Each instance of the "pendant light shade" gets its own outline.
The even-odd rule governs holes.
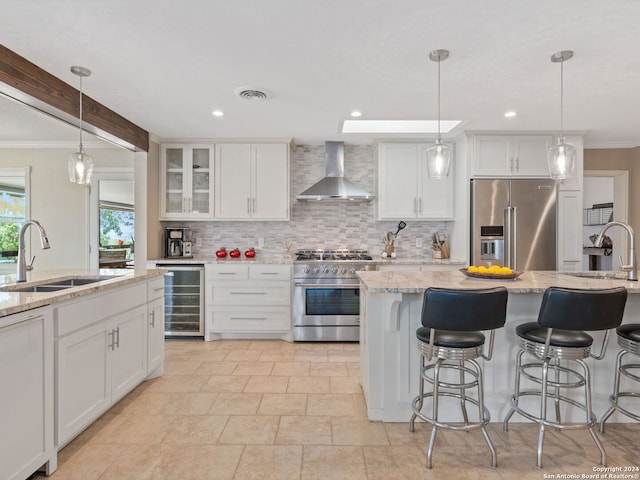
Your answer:
[[[573,51],[566,50],[558,52],[551,56],[552,63],[560,63],[560,133],[557,140],[557,144],[550,148],[548,152],[548,159],[550,175],[552,179],[560,180],[571,177],[575,174],[576,154],[576,148],[572,145],[565,143],[563,128],[563,63],[573,57]]]
[[[449,57],[449,50],[441,50],[430,51],[429,59],[438,63],[438,97],[437,101],[438,107],[438,132],[436,142],[427,149],[427,163],[428,173],[431,178],[438,179],[445,179],[449,174],[451,162],[451,147],[443,143],[441,138],[440,129],[440,63]]]
[[[82,77],[88,77],[91,73],[90,69],[78,66],[71,66],[71,72],[80,77],[80,81],[79,124],[79,132],[80,138],[78,151],[77,151],[68,156],[68,168],[70,181],[79,184],[86,185],[90,184],[93,167],[93,160],[91,156],[84,152],[82,140],[82,121],[83,105],[82,101],[83,97],[82,88]]]

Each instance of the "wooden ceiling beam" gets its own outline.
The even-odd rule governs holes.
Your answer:
[[[79,126],[79,91],[73,87],[0,44],[0,93],[73,125]],[[149,151],[149,133],[83,93],[83,125],[84,129],[105,140],[134,151]]]

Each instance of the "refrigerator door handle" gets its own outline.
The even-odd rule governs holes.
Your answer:
[[[506,207],[503,209],[504,223],[505,228],[504,237],[505,246],[504,251],[504,266],[512,268],[512,260],[511,256],[512,252],[512,238],[511,234],[512,224],[511,220],[512,218],[511,211],[511,207]]]
[[[518,245],[517,236],[517,207],[511,207],[511,218],[512,240],[513,238],[512,245],[513,245],[511,255],[512,253],[512,265],[508,266],[514,270],[517,270],[517,243]]]

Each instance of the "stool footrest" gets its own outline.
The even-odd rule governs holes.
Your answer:
[[[541,397],[541,392],[537,391],[521,390],[518,395],[512,395],[511,400],[511,408],[513,412],[517,413],[533,422],[558,429],[562,430],[566,429],[569,430],[588,429],[597,424],[597,419],[593,412],[589,412],[589,422],[579,423],[566,424],[554,422],[547,419],[543,419],[536,415],[530,413],[521,408],[518,404],[518,399],[523,396],[534,396]],[[561,396],[556,397],[555,395],[548,393],[546,398],[554,400],[557,399],[561,401],[572,405],[583,410],[586,414],[587,410],[585,405],[573,399],[567,397]]]

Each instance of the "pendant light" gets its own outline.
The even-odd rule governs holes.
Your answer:
[[[563,130],[563,66],[565,62],[573,57],[573,51],[566,50],[555,53],[551,57],[551,62],[556,63],[560,63],[560,133],[557,140],[557,144],[548,150],[548,159],[550,175],[552,179],[561,180],[575,175],[576,151],[575,147],[565,142]]]
[[[451,162],[451,147],[443,143],[441,138],[440,129],[440,63],[449,57],[449,51],[441,49],[432,51],[429,56],[430,60],[438,63],[438,130],[436,142],[427,149],[427,163],[428,173],[431,178],[438,179],[443,179],[447,177],[449,173]]]
[[[93,160],[91,156],[84,152],[82,137],[83,126],[82,121],[83,107],[82,78],[90,76],[91,72],[89,69],[79,66],[72,66],[70,70],[73,74],[77,75],[80,79],[79,124],[79,129],[80,139],[78,151],[69,155],[68,160],[69,179],[72,182],[84,185],[90,184],[93,167]]]

